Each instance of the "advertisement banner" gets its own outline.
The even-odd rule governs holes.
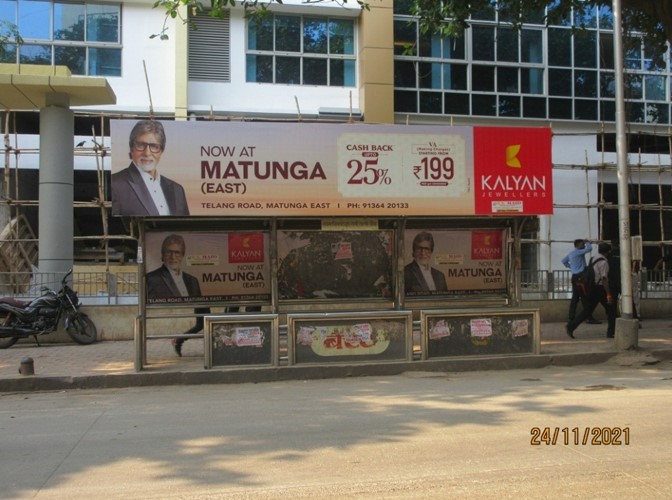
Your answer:
[[[539,328],[540,323],[538,310],[511,309],[483,309],[478,310],[447,311],[421,311],[424,358],[428,359],[450,356],[509,354],[531,353],[538,354],[540,349]]]
[[[352,363],[378,361],[409,360],[411,355],[412,315],[410,311],[387,313],[347,313],[315,314],[288,314],[288,328],[290,339],[288,356],[291,364],[347,362]]]
[[[552,205],[550,150],[550,131],[518,128],[484,130],[475,148],[474,135],[478,128],[466,127],[296,123],[271,123],[183,121],[116,120],[111,123],[112,162],[111,170],[112,214],[128,216],[393,216],[551,213],[546,210]],[[538,155],[528,156],[531,140]],[[515,174],[500,173],[499,168],[515,170]],[[499,137],[499,131],[506,131],[506,142]],[[531,203],[542,196],[544,203]]]
[[[551,144],[551,128],[514,128],[474,127],[475,166],[475,197],[476,215],[513,215],[532,214],[553,214]]]
[[[269,256],[269,234],[262,232],[226,232],[218,233],[196,232],[157,232],[146,232],[145,243],[146,294],[148,304],[230,301],[249,301],[270,300],[271,292]]]
[[[392,298],[393,277],[392,260],[394,241],[394,233],[390,231],[278,231],[277,236],[278,259],[279,263],[278,276],[279,299],[291,299],[314,298],[320,299],[339,298]]]
[[[412,229],[404,232],[405,249],[404,288],[406,297],[428,297],[440,295],[489,294],[506,293],[506,257],[505,253],[506,231],[501,229],[457,230],[426,230]]]

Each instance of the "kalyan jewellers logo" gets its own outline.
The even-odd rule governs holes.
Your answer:
[[[514,175],[485,175],[481,177],[481,189],[487,191],[546,191],[546,177],[542,176]],[[521,150],[521,144],[510,145],[505,148],[505,163],[508,168],[522,169],[522,164],[518,156]]]

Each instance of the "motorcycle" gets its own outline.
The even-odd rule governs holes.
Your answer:
[[[60,291],[55,291],[45,287],[41,288],[42,296],[27,302],[8,297],[0,298],[0,349],[5,349],[15,344],[19,339],[34,336],[39,346],[37,336],[51,333],[57,330],[61,319],[64,318],[64,325],[67,332],[76,343],[86,345],[94,343],[97,339],[97,330],[95,324],[86,314],[79,311],[80,303],[78,295],[67,283],[68,278],[72,273],[72,269],[63,277]]]

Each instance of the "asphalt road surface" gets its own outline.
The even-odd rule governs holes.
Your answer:
[[[646,361],[622,367],[617,359],[606,364],[581,367],[459,373],[410,373],[397,376],[232,385],[175,386],[87,391],[0,394],[0,499],[207,499],[484,499],[587,498],[622,499],[672,498],[672,361],[649,365]]]

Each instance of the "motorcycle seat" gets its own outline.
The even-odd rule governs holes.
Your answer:
[[[26,308],[30,303],[31,302],[18,300],[10,297],[4,297],[0,298],[0,303],[4,303],[17,308]]]

